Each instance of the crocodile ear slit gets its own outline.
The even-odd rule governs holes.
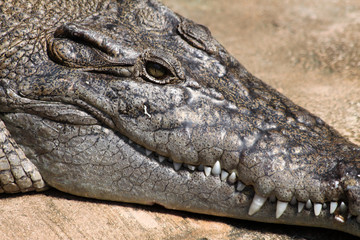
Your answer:
[[[90,46],[92,46],[111,56],[117,56],[117,51],[112,47],[113,43],[103,35],[97,32],[78,25],[73,23],[69,23],[61,26],[56,29],[54,33],[54,37],[57,38],[69,39],[79,43],[84,43]]]
[[[84,69],[96,72],[111,73],[111,71],[116,72],[113,69],[117,67],[126,67],[133,66],[136,62],[136,56],[130,56],[124,57],[125,53],[131,52],[131,49],[125,48],[113,40],[103,34],[76,24],[69,23],[61,26],[56,29],[53,34],[49,34],[46,39],[47,43],[47,52],[50,59],[56,63],[67,67]],[[118,70],[116,75],[121,75],[121,71]]]

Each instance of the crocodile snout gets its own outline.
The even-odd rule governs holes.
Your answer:
[[[357,216],[357,221],[360,222],[360,154],[350,163],[348,163],[341,165],[340,169],[340,173],[342,177],[343,186],[347,199],[349,206],[349,213],[353,216]]]

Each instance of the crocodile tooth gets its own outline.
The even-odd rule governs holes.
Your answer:
[[[221,169],[220,162],[218,161],[216,161],[212,169],[211,173],[216,176],[220,175],[221,171]]]
[[[211,172],[211,168],[212,167],[204,166],[204,170],[205,176],[209,176]]]
[[[334,219],[337,221],[341,223],[345,223],[345,220],[343,216],[341,215],[335,215]]]
[[[323,203],[322,206],[323,209],[326,209],[327,208],[327,204],[325,203]]]
[[[165,157],[161,156],[157,157],[159,158],[159,161],[160,163],[164,161],[165,159]]]
[[[192,171],[193,171],[197,168],[195,166],[191,165],[187,165],[188,169]]]
[[[306,202],[305,208],[306,206],[306,209],[311,209],[312,207],[312,203],[310,199]]]
[[[240,181],[238,181],[237,185],[236,190],[240,192],[247,186]]]
[[[181,168],[182,164],[182,163],[173,162],[173,164],[175,171],[177,171]]]
[[[255,194],[250,207],[249,210],[248,214],[251,216],[252,215],[259,211],[262,206],[263,206],[267,199],[267,198],[259,196],[260,195]]]
[[[322,204],[320,203],[314,203],[314,210],[315,216],[319,216],[322,208]]]
[[[330,214],[333,214],[335,211],[338,205],[338,203],[336,202],[331,202],[330,205]]]
[[[228,178],[228,181],[231,183],[235,183],[236,181],[236,173],[234,172],[232,172]]]
[[[221,179],[222,181],[226,180],[229,175],[230,174],[226,171],[222,170],[221,173]]]
[[[152,153],[153,152],[147,149],[145,151],[146,156],[150,156]]]
[[[131,144],[133,143],[133,141],[129,139],[128,143]]]
[[[279,200],[277,202],[276,213],[276,217],[277,219],[281,217],[282,213],[283,214],[286,209],[288,205],[288,202],[284,202]]]
[[[339,205],[340,211],[341,213],[345,213],[347,209],[347,207],[345,203],[343,202],[341,202],[340,207]]]
[[[301,202],[298,202],[298,213],[302,212],[303,208],[304,210],[305,203]]]
[[[196,168],[200,171],[203,171],[204,170],[204,166],[201,164]]]

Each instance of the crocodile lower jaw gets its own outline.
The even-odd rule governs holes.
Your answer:
[[[344,223],[347,219],[354,218],[360,223],[360,217],[352,216],[348,211],[346,203],[342,201],[334,201],[323,203],[314,203],[309,199],[305,202],[298,201],[295,197],[289,202],[277,200],[275,196],[273,195],[266,197],[261,196],[255,193],[251,204],[248,213],[250,216],[256,214],[267,201],[273,204],[276,204],[276,208],[275,215],[277,219],[280,218],[287,208],[289,204],[293,206],[297,206],[297,212],[308,211],[316,216],[320,215],[322,211],[326,211],[330,213],[337,222]],[[239,180],[236,172],[234,171],[230,173],[228,171],[221,169],[220,162],[218,161],[212,166],[208,166],[200,165],[196,166],[192,165],[175,162],[172,159],[162,156],[139,145],[128,139],[129,144],[147,157],[159,162],[161,164],[172,167],[176,171],[202,172],[207,178],[211,175],[218,178],[222,181],[234,186],[234,191],[239,192],[243,191],[246,188],[253,188],[253,186],[247,186]]]

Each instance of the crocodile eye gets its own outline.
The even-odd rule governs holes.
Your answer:
[[[184,74],[182,70],[181,66],[178,60],[171,55],[160,51],[156,51],[146,50],[140,57],[137,63],[138,72],[140,77],[147,81],[158,84],[175,84],[179,83],[184,80]]]
[[[145,66],[146,71],[148,74],[156,79],[161,80],[165,78],[170,75],[170,73],[168,69],[160,64],[159,64],[155,62],[148,61]]]

